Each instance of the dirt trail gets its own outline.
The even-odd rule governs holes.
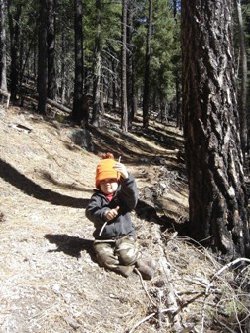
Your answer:
[[[1,224],[1,241],[0,252],[1,256],[0,293],[1,304],[0,319],[0,332],[68,332],[78,330],[82,332],[123,332],[131,327],[147,311],[148,298],[137,275],[125,279],[111,272],[107,272],[98,266],[92,253],[93,226],[85,217],[85,208],[93,189],[95,168],[99,157],[82,149],[71,141],[69,137],[73,129],[54,121],[46,122],[38,115],[24,111],[18,108],[12,108],[7,111],[0,109],[0,140],[1,151],[0,170],[1,210],[5,217]],[[149,247],[153,236],[149,236],[144,245]],[[147,331],[155,331],[148,325]],[[130,172],[134,167],[127,165]],[[139,221],[145,225],[147,221]]]
[[[172,243],[171,236],[168,241],[169,250],[172,254],[167,258],[167,246],[161,237],[160,226],[146,214],[139,217],[133,212],[134,220],[141,247],[145,255],[153,256],[158,263],[154,279],[143,283],[135,273],[127,279],[112,272],[107,272],[96,263],[92,247],[93,224],[85,218],[85,208],[93,190],[95,168],[99,158],[96,154],[88,152],[72,142],[70,136],[77,128],[51,120],[45,121],[40,115],[18,108],[11,108],[7,111],[0,107],[0,202],[2,215],[0,226],[1,233],[0,244],[0,333],[89,332],[132,332],[134,326],[142,322],[134,332],[163,332],[177,324],[171,322],[171,316],[157,314],[160,306],[165,309],[169,304],[168,296],[171,291],[169,287],[172,282],[168,281],[169,262],[173,261],[179,267],[174,278],[181,288],[190,288],[190,283],[184,283],[183,274],[205,276],[210,275],[211,263],[203,267],[204,257],[198,255],[192,263],[188,263],[190,254],[195,255],[194,249],[183,243]],[[178,167],[175,147],[157,147],[157,143],[147,143],[147,138],[142,135],[130,135],[130,139],[122,142],[120,134],[116,132],[117,139],[116,152],[122,155],[130,171],[137,177],[139,187],[145,203],[158,197],[151,191],[159,183],[164,196],[158,193],[159,201],[155,200],[155,209],[159,205],[159,216],[166,212],[172,218],[185,216],[187,209],[187,192],[172,185],[177,183],[173,181],[162,182],[161,173],[166,172],[166,162],[169,172],[175,172],[170,167],[171,155],[174,162],[172,166]],[[100,147],[100,152],[113,146],[100,133],[93,136],[95,148]],[[191,306],[184,316],[186,328],[196,324]],[[160,201],[168,203],[169,211],[164,205],[160,205]],[[158,157],[154,166],[149,162]],[[151,319],[143,321],[151,312]],[[158,134],[163,136],[164,131],[159,129]],[[180,267],[177,258],[181,258]],[[185,272],[181,270],[185,265]]]

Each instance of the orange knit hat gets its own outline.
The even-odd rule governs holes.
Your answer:
[[[101,180],[107,179],[116,178],[117,180],[120,178],[120,174],[116,171],[113,168],[116,162],[112,153],[107,153],[102,156],[102,159],[97,166],[96,173],[96,188],[99,188]]]

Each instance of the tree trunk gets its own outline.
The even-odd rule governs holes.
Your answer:
[[[173,13],[175,21],[177,22],[177,0],[173,0]]]
[[[48,2],[48,37],[47,35],[48,43],[48,96],[50,99],[54,99],[56,95],[56,79],[55,58],[55,0],[47,0]]]
[[[10,33],[10,52],[11,56],[10,77],[10,85],[11,99],[16,102],[17,97],[19,80],[20,68],[20,63],[19,59],[20,55],[20,48],[19,50],[20,42],[20,20],[22,9],[22,4],[17,4],[16,6],[12,5],[10,0],[8,3],[9,29]],[[15,12],[14,10],[15,7]]]
[[[127,68],[126,70],[127,64],[126,60],[127,58],[127,25],[127,0],[122,0],[122,48],[121,53],[122,51],[122,56],[121,71],[122,69],[121,78],[121,112],[122,114],[121,127],[124,132],[128,132],[128,118],[127,97]]]
[[[143,126],[144,128],[148,128],[149,124],[150,112],[150,95],[151,91],[150,84],[151,79],[150,78],[151,73],[150,72],[151,52],[151,45],[152,25],[152,0],[149,0],[149,11],[147,31],[146,52],[145,76],[144,81],[143,105]]]
[[[177,71],[175,80],[176,88],[176,108],[177,122],[177,126],[181,131],[183,128],[183,118],[181,106],[181,97],[180,86],[180,82],[178,70]]]
[[[65,102],[65,93],[66,89],[65,66],[65,59],[64,55],[66,51],[64,36],[62,33],[61,38],[61,56],[60,58],[61,62],[60,79],[60,95],[62,104],[66,103]]]
[[[93,98],[93,112],[92,123],[94,126],[99,127],[100,123],[100,117],[102,108],[101,103],[101,99],[102,89],[101,85],[102,69],[102,58],[101,51],[102,47],[101,42],[101,13],[102,5],[101,0],[96,0],[96,23],[97,27],[95,42],[95,60],[94,77]]]
[[[47,108],[47,94],[48,72],[48,63],[47,40],[47,4],[48,3],[44,4],[44,0],[40,0],[40,8],[39,25],[38,58],[38,73],[37,86],[39,98],[38,99],[38,112],[42,114],[46,114]]]
[[[37,37],[37,25],[31,40],[29,42],[28,49],[26,45],[26,47],[25,58],[20,61],[20,73],[19,84],[21,95],[22,93],[22,87],[24,78],[24,74],[26,70],[26,74],[29,78],[29,62],[31,58],[30,53],[31,55],[31,52],[34,48],[35,44],[35,40]],[[23,100],[23,95],[22,97],[22,102]]]
[[[78,124],[83,120],[87,118],[85,114],[83,114],[82,110],[83,88],[83,28],[82,24],[83,14],[83,9],[82,0],[74,0],[75,10],[74,26],[75,36],[75,68],[74,91],[74,95],[72,115],[72,120]]]
[[[183,104],[185,144],[190,192],[189,196],[190,214],[189,235],[219,253],[229,258],[248,255],[249,243],[249,235],[247,209],[247,200],[243,170],[243,161],[240,142],[238,117],[236,99],[233,47],[231,38],[232,14],[232,0],[195,0],[191,2],[182,0],[182,35],[183,57]]]
[[[0,89],[4,91],[7,91],[7,78],[6,59],[6,39],[5,20],[5,2],[4,0],[0,0]]]
[[[113,58],[111,61],[112,67],[113,77],[114,75],[112,82],[112,106],[113,110],[115,110],[117,105],[117,86],[116,71],[116,67],[115,62],[116,62]]]
[[[132,42],[133,20],[133,2],[134,1],[130,0],[128,1],[127,20],[127,99],[128,115],[128,119],[129,127],[131,128],[134,117],[135,112],[134,107],[134,100],[135,102],[134,96],[135,92],[133,91],[135,90],[134,86],[135,84],[134,79],[135,79],[133,71],[133,47]]]
[[[37,62],[38,56],[38,45],[35,45],[34,50],[33,59],[32,70],[34,77],[34,79],[37,79],[38,73],[38,60]]]
[[[247,139],[247,113],[246,109],[247,93],[247,58],[246,51],[244,34],[242,18],[241,4],[240,0],[235,0],[236,8],[237,9],[239,37],[240,41],[240,50],[241,80],[239,96],[239,104],[240,126],[240,131],[241,143],[243,154],[244,159],[248,140]]]

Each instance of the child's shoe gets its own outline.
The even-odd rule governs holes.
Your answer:
[[[145,262],[141,260],[137,260],[137,263],[136,261],[135,266],[139,272],[140,272],[143,279],[146,280],[151,280],[153,277],[154,272],[156,268],[156,264],[153,261],[149,262],[150,261]]]

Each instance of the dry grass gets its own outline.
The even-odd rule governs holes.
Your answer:
[[[191,244],[189,239],[181,237],[166,230],[163,234],[159,225],[149,216],[140,218],[133,212],[133,217],[143,256],[153,258],[158,264],[152,281],[141,281],[139,275],[133,274],[127,279],[98,267],[92,248],[93,225],[85,218],[85,208],[92,191],[95,167],[99,157],[73,144],[69,137],[73,127],[53,121],[46,121],[40,116],[18,108],[12,108],[7,111],[0,107],[0,145],[1,149],[0,184],[1,215],[0,220],[1,235],[0,246],[0,332],[22,333],[67,332],[123,333],[128,332],[238,332],[243,331],[249,315],[249,296],[245,291],[249,285],[250,273],[247,267],[240,273],[234,273],[231,266],[216,276],[222,266],[207,250]],[[155,162],[155,153],[150,145],[146,156],[143,151],[148,139],[143,138],[143,147],[135,146],[136,135],[124,141],[121,133],[115,132],[120,137],[117,152],[122,150],[122,143],[127,150],[123,157],[129,169],[137,178],[142,195],[145,187],[154,188],[163,172],[166,178],[171,178],[178,171],[174,170],[177,157],[172,159],[174,149],[169,155],[168,148],[161,147],[157,153],[158,158],[164,148],[164,158],[170,157],[164,165],[161,159]],[[176,178],[172,182],[168,179],[167,190],[161,193],[160,200],[168,200],[172,213],[165,208],[167,213],[180,219],[187,212],[187,192],[180,179]],[[102,150],[108,149],[109,143],[102,137],[94,136],[94,142],[102,142]],[[19,123],[32,131],[20,128]],[[183,189],[178,192],[178,185]],[[173,169],[169,169],[171,162]],[[164,131],[161,127],[158,131]]]

